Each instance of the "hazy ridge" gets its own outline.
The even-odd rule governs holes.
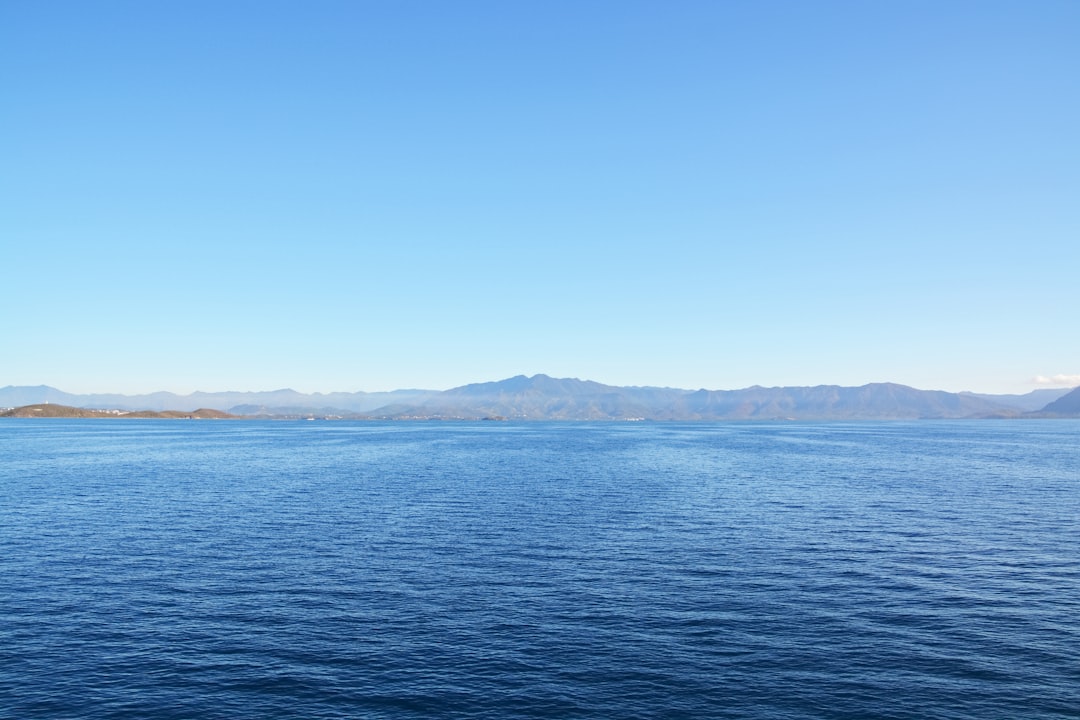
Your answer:
[[[1025,395],[996,395],[922,390],[894,383],[874,383],[856,387],[825,385],[806,387],[752,387],[735,390],[695,390],[656,387],[616,386],[571,378],[553,378],[543,374],[530,377],[521,375],[499,381],[471,384],[444,391],[413,389],[371,393],[362,392],[302,393],[289,389],[261,392],[198,392],[184,395],[162,392],[140,395],[104,394],[73,395],[48,386],[8,386],[0,389],[0,408],[50,403],[85,408],[131,411],[192,411],[206,407],[245,417],[337,417],[403,419],[648,420],[835,420],[1007,417],[1035,414],[1058,416],[1080,415],[1080,389],[1037,390]]]
[[[1054,401],[1049,403],[1041,410],[1040,414],[1048,416],[1062,416],[1071,417],[1080,416],[1080,387],[1078,387],[1060,397]]]

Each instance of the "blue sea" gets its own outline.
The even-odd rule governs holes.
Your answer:
[[[699,424],[0,420],[0,718],[1080,718],[1080,421]]]

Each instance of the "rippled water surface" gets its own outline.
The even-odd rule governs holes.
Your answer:
[[[1080,423],[1067,420],[834,424],[554,424],[7,420],[0,422],[0,718],[507,718],[1080,718]]]

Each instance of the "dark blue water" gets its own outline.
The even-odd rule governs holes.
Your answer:
[[[7,420],[0,423],[0,717],[7,718],[728,718],[1080,718],[1080,424],[1069,420],[834,424],[512,424]]]

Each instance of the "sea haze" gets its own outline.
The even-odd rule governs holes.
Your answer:
[[[0,718],[506,718],[1076,718],[1080,710],[1080,421],[1066,420],[827,423],[521,423],[9,420],[0,427]]]

